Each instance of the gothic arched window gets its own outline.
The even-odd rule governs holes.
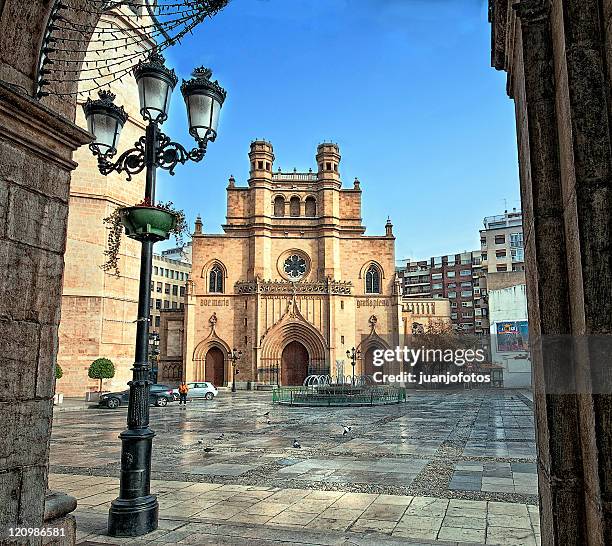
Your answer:
[[[295,217],[301,216],[300,215],[300,201],[299,197],[295,196],[290,199],[290,216]]]
[[[308,217],[312,217],[316,216],[316,201],[314,197],[310,196],[306,198],[305,203],[305,215]]]
[[[209,292],[214,293],[223,293],[223,272],[221,268],[216,264],[211,270],[209,274]]]
[[[277,196],[274,200],[274,216],[281,217],[285,216],[285,199],[281,196]]]
[[[375,265],[371,265],[368,269],[365,276],[366,286],[366,293],[371,294],[380,294],[380,277],[381,277],[379,269]]]

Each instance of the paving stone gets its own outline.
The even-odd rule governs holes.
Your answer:
[[[332,506],[320,514],[320,517],[328,519],[332,519],[345,520],[353,521],[357,519],[362,515],[364,511],[360,509],[336,508]]]
[[[384,504],[397,505],[408,506],[412,502],[413,498],[412,496],[405,496],[391,495],[381,494],[375,499],[374,504]]]
[[[339,508],[344,508],[357,509],[362,508],[364,509],[374,502],[378,495],[369,494],[353,493],[347,493],[341,497],[333,503],[333,506]]]
[[[452,516],[447,514],[443,521],[443,527],[451,527],[473,529],[485,529],[487,521],[485,518],[471,517],[467,515],[463,516]]]
[[[421,529],[409,527],[405,527],[398,525],[392,533],[392,536],[397,537],[403,537],[418,540],[425,540],[430,541],[436,539],[438,534],[438,528],[434,529]]]
[[[496,514],[503,514],[521,516],[528,516],[528,505],[497,502],[488,502],[488,509],[489,513]]]
[[[500,527],[488,527],[487,529],[486,544],[500,544],[506,546],[536,546],[536,540],[535,536],[531,530],[527,529]]]
[[[330,531],[346,531],[351,525],[354,520],[339,519],[329,518],[317,517],[308,524],[308,528],[313,530]]]
[[[231,517],[226,521],[230,522],[243,523],[264,524],[269,521],[273,517],[268,515],[254,514],[250,514],[243,512],[239,512]]]
[[[292,511],[288,509],[270,519],[269,523],[273,524],[290,525],[304,526],[310,523],[317,516],[316,514]]]
[[[417,529],[439,529],[441,526],[444,518],[441,516],[437,517],[433,516],[416,516],[407,514],[402,517],[398,523],[398,527],[405,527]]]
[[[378,520],[360,518],[350,526],[350,531],[355,532],[369,532],[371,531],[385,533],[391,533],[397,525],[396,521]]]
[[[463,542],[484,542],[485,538],[485,532],[484,528],[482,529],[467,528],[461,527],[450,527],[442,526],[437,537],[439,540]]]
[[[263,501],[249,508],[245,513],[253,514],[275,516],[283,511],[290,506],[287,504],[270,503],[265,501]]]
[[[531,529],[532,527],[531,520],[526,516],[522,516],[502,514],[489,513],[487,517],[488,527],[503,527],[514,528]]]

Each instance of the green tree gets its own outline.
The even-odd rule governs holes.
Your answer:
[[[88,376],[93,379],[97,379],[100,381],[99,388],[100,393],[102,389],[102,380],[105,379],[113,378],[115,374],[115,369],[112,361],[106,358],[99,358],[92,362],[89,368]]]
[[[57,380],[61,379],[63,375],[63,371],[60,365],[58,364],[56,364],[55,369],[55,376],[56,380]]]

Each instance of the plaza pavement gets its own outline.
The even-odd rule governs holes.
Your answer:
[[[536,545],[539,541],[533,424],[529,398],[518,392],[493,390],[472,391],[410,393],[407,404],[370,408],[293,408],[272,406],[270,393],[223,393],[214,401],[191,402],[186,410],[174,405],[164,408],[151,408],[151,424],[155,431],[152,491],[160,501],[160,528],[138,542],[194,544],[391,544],[450,543]],[[50,487],[77,496],[78,539],[84,543],[134,543],[134,539],[121,540],[105,536],[108,506],[118,493],[119,448],[118,433],[124,428],[125,410],[88,409],[55,413],[51,450]],[[344,423],[353,427],[349,435],[341,434]],[[301,441],[302,449],[291,448],[294,439]]]

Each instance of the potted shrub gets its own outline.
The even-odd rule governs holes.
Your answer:
[[[101,267],[106,271],[113,271],[115,275],[119,275],[118,260],[122,236],[124,231],[127,236],[136,240],[143,241],[149,240],[154,242],[167,239],[173,234],[178,246],[183,246],[183,237],[188,228],[183,210],[175,209],[172,202],[162,203],[152,205],[150,200],[146,199],[139,204],[129,207],[120,207],[114,210],[112,214],[102,221],[109,227],[108,242],[108,248],[105,252],[106,261]]]
[[[57,380],[61,379],[63,375],[63,371],[60,365],[56,363],[55,368],[56,390],[57,390]],[[58,393],[56,392],[54,395],[54,405],[62,404],[63,402],[63,395],[62,393]]]
[[[88,377],[99,380],[99,388],[97,393],[87,393],[87,400],[92,401],[98,399],[102,390],[102,383],[103,379],[109,379],[114,377],[115,373],[115,369],[111,360],[106,358],[98,358],[91,363],[88,372]]]

